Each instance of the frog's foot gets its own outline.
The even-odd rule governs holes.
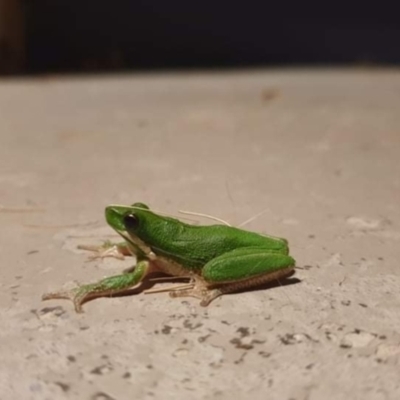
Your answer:
[[[134,288],[139,285],[145,276],[150,272],[152,268],[151,264],[146,261],[141,261],[136,266],[135,270],[132,272],[105,278],[96,283],[83,285],[77,287],[70,290],[64,290],[45,294],[42,296],[42,300],[58,299],[68,299],[72,301],[77,313],[83,313],[82,305],[86,302],[95,298],[102,297],[109,297],[130,292]]]
[[[42,300],[61,299],[68,299],[72,301],[74,305],[75,311],[78,313],[82,313],[83,311],[82,307],[83,303],[90,299],[95,297],[92,292],[93,288],[89,288],[90,285],[85,285],[70,290],[60,291],[47,293],[42,296]]]
[[[174,298],[181,297],[192,297],[200,299],[200,305],[204,307],[208,306],[212,301],[223,294],[224,292],[218,288],[212,289],[209,288],[207,283],[199,276],[192,276],[190,283],[185,286],[185,287],[173,289],[169,291],[170,296]]]
[[[78,249],[90,251],[96,253],[91,256],[89,256],[87,261],[92,261],[98,259],[103,259],[109,257],[115,258],[120,260],[124,260],[125,256],[130,256],[131,254],[126,244],[124,243],[119,244],[115,244],[109,241],[105,241],[102,245],[98,246],[92,245],[78,245]]]
[[[97,283],[84,285],[79,286],[70,290],[63,290],[56,292],[47,293],[42,296],[42,300],[59,299],[68,299],[72,301],[76,312],[79,313],[83,313],[82,305],[90,300],[101,297],[110,297],[117,294],[122,294],[127,291],[132,289],[132,285],[128,282],[124,282],[123,277],[130,277],[132,274],[125,274],[103,279],[103,280]]]

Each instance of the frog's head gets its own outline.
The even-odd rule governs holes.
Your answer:
[[[145,255],[150,251],[147,245],[142,240],[140,236],[141,229],[146,223],[147,219],[153,215],[148,206],[142,203],[135,203],[131,206],[115,205],[106,206],[105,213],[107,223],[118,233],[124,238],[136,255]]]

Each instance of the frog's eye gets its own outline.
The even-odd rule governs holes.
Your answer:
[[[125,214],[123,221],[124,225],[127,230],[133,230],[137,228],[139,224],[139,220],[137,216],[134,214],[127,214],[126,216]]]

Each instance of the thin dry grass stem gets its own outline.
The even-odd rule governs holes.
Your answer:
[[[207,214],[194,212],[182,210],[179,210],[178,212],[183,214],[190,215],[207,218],[224,224],[228,226],[231,226],[228,222],[224,220],[217,217],[212,216]]]
[[[177,285],[160,288],[150,289],[144,291],[143,293],[148,294],[158,293],[162,292],[166,292],[170,291],[175,290],[192,289],[194,286],[194,284],[183,284],[181,285]]]
[[[255,220],[260,217],[268,211],[270,209],[264,209],[264,210],[255,215],[238,225],[239,228],[244,226]]]

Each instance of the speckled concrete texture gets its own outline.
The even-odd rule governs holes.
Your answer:
[[[355,69],[351,70],[286,70],[65,78],[53,77],[0,81],[0,399],[83,399],[91,400],[128,399],[279,399],[292,400],[343,399],[383,400],[400,398],[400,71]],[[144,201],[156,210],[176,215],[182,209],[215,215],[236,225],[264,211],[245,228],[287,238],[298,266],[295,277],[274,286],[222,297],[203,309],[195,298],[173,299],[164,293],[97,299],[84,305],[85,314],[75,314],[71,302],[60,300],[41,302],[42,293],[116,274],[132,264],[132,260],[87,261],[87,254],[75,247],[117,237],[104,221],[104,207],[111,203],[129,204]]]

